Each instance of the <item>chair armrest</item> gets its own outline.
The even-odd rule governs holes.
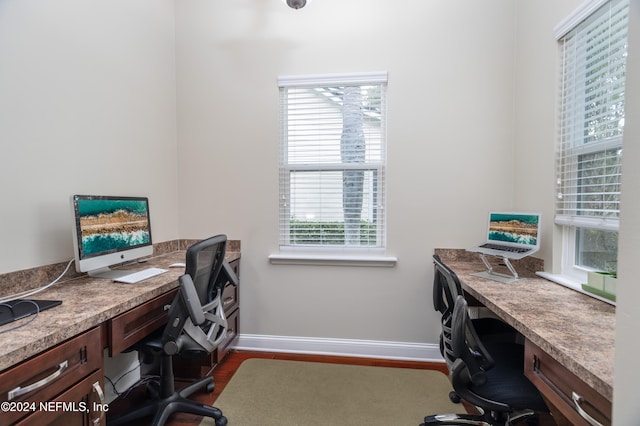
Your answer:
[[[205,315],[192,279],[189,274],[185,274],[179,277],[180,287],[180,291],[192,322],[197,325],[202,325],[205,321]]]
[[[235,273],[229,263],[225,260],[224,260],[221,272],[220,273],[225,275],[229,283],[236,287],[238,286],[239,281]]]

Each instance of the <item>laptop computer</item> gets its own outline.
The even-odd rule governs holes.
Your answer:
[[[538,251],[540,247],[541,219],[541,213],[495,212],[490,212],[488,218],[486,237],[486,241],[482,244],[472,247],[468,251],[515,260],[523,258],[532,254]]]

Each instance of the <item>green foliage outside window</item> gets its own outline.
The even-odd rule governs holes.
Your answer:
[[[345,245],[345,229],[344,222],[335,221],[331,222],[311,221],[292,219],[290,222],[290,242],[294,245]],[[364,220],[360,220],[360,246],[375,246],[377,229],[376,224]]]
[[[617,266],[618,244],[618,232],[606,231],[594,229],[582,228],[576,228],[576,251],[577,255],[576,264],[598,271],[611,272],[616,272]]]

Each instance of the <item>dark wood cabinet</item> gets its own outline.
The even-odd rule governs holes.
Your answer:
[[[108,406],[104,401],[103,386],[103,371],[96,371],[52,400],[45,403],[44,407],[18,422],[16,426],[38,425],[61,426],[92,426],[105,425]]]
[[[13,424],[28,425],[38,425],[56,422],[67,425],[94,425],[105,424],[104,417],[96,413],[95,408],[104,407],[103,380],[103,354],[101,342],[101,327],[96,327],[0,373],[0,400],[8,409],[3,411],[0,421],[1,426]]]
[[[600,394],[544,351],[526,339],[525,344],[525,375],[541,392],[545,399],[550,402],[552,413],[559,425],[580,425],[589,426],[591,423],[585,419],[590,418],[604,425],[611,425],[612,404]]]
[[[177,293],[178,289],[176,288],[152,299],[113,318],[108,321],[108,339],[109,355],[112,356],[125,350],[135,343],[147,336],[157,329],[165,325],[168,318],[168,313],[166,307],[170,305]]]

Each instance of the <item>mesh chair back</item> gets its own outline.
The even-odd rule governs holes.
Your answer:
[[[193,351],[211,352],[226,336],[228,324],[222,306],[221,300],[223,281],[217,279],[223,266],[226,247],[226,235],[217,235],[194,244],[187,249],[185,274],[191,277],[205,319],[204,323],[194,324],[189,314],[189,310],[183,298],[182,292],[178,292],[169,309],[169,320],[163,332],[162,342],[165,352],[174,354],[184,350]]]
[[[190,275],[195,286],[201,304],[204,305],[216,298],[216,294],[219,289],[215,288],[217,278],[223,265],[226,249],[226,243],[227,239],[226,235],[217,235],[194,244],[187,249],[185,274]]]
[[[434,287],[433,292],[434,304],[434,308],[442,314],[443,314],[447,311],[452,312],[457,296],[463,294],[462,286],[458,277],[451,269],[442,262],[438,255],[433,255],[434,269]]]

